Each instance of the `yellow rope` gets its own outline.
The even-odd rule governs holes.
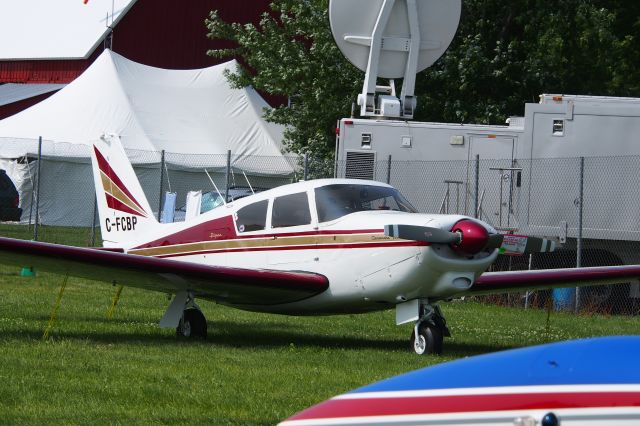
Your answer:
[[[61,287],[57,298],[54,304],[49,321],[47,327],[44,332],[43,336],[43,340],[48,340],[50,333],[54,326],[57,319],[57,313],[59,309],[64,291],[65,290],[68,278],[68,275],[66,275]]]
[[[116,307],[123,289],[123,285],[119,285],[113,298],[111,307],[109,309],[107,313],[107,317],[108,319],[112,319],[115,312]]]

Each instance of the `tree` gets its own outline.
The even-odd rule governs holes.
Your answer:
[[[522,115],[524,102],[537,102],[540,93],[566,93],[592,95],[627,95],[622,91],[616,90],[615,78],[623,45],[614,28],[615,12],[587,0],[514,0],[507,2],[503,0],[464,0],[463,15],[460,27],[452,45],[440,61],[420,76],[417,91],[423,94],[419,118],[459,122],[502,123],[510,115]]]
[[[362,79],[362,73],[346,61],[335,44],[329,27],[328,12],[328,0],[276,0],[271,4],[272,12],[263,14],[258,26],[223,22],[214,10],[207,21],[210,38],[232,40],[237,47],[210,51],[210,55],[220,58],[239,57],[246,66],[226,76],[236,88],[251,85],[259,91],[290,98],[290,104],[266,112],[265,119],[287,126],[285,132],[285,144],[289,150],[299,153],[308,152],[326,157],[333,155],[335,135],[335,124],[338,119],[349,114]]]
[[[500,124],[511,115],[522,115],[524,102],[537,102],[540,93],[563,93],[620,96],[640,96],[640,3],[619,0],[463,0],[463,13],[459,29],[450,48],[433,66],[418,75],[416,89],[418,103],[416,120]],[[295,152],[311,152],[328,156],[333,153],[335,120],[347,115],[362,86],[363,74],[346,61],[334,43],[328,21],[328,0],[274,0],[271,13],[265,14],[258,26],[224,23],[214,11],[207,22],[211,37],[233,40],[237,47],[209,52],[216,57],[240,57],[248,67],[228,75],[235,86],[253,85],[256,89],[272,94],[289,96],[294,103],[266,113],[268,119],[287,126],[285,143]]]

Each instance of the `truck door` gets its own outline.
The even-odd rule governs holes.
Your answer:
[[[476,177],[476,157],[480,157],[480,164],[478,184],[478,193],[479,217],[499,229],[517,229],[517,211],[522,171],[514,157],[515,143],[514,138],[509,136],[478,135],[469,137],[470,144],[469,153],[469,181],[470,193],[475,195]]]

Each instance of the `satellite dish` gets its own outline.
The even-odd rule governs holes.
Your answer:
[[[342,53],[351,63],[362,71],[366,71],[371,47],[371,38],[382,7],[385,0],[330,0],[329,13],[331,29],[335,40]],[[433,64],[448,48],[458,28],[461,12],[461,0],[416,0],[417,12],[417,20],[419,25],[420,45],[416,72],[420,72]],[[411,33],[406,0],[395,0],[386,26],[382,34],[382,48],[379,61],[377,76],[390,79],[404,77],[409,50],[408,42]]]
[[[365,72],[365,79],[362,91],[358,98],[362,116],[379,116],[412,118],[416,104],[414,93],[416,74],[430,66],[446,51],[454,36],[459,23],[461,11],[461,0],[330,0],[329,9],[330,23],[334,39],[344,56],[358,68]],[[403,77],[404,81],[400,99],[396,98],[394,82],[387,86],[376,86],[377,77],[392,79]],[[379,97],[377,93],[386,93]]]

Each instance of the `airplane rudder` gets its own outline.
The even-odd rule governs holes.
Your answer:
[[[130,240],[134,240],[139,233],[155,228],[159,224],[152,211],[138,179],[120,141],[118,136],[103,136],[92,145],[92,165],[103,239],[106,245],[121,246]]]

